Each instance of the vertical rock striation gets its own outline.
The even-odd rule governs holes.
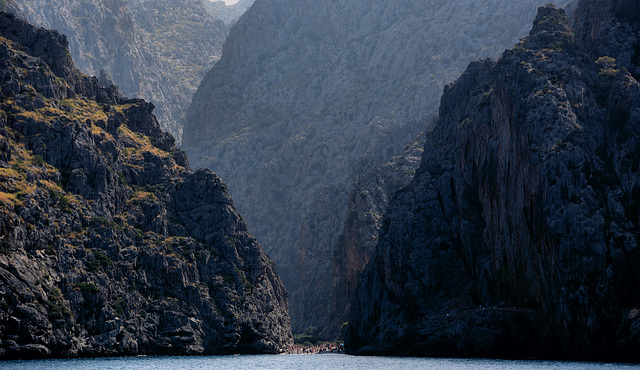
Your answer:
[[[424,137],[422,133],[415,142],[408,145],[403,153],[382,166],[376,167],[359,178],[349,196],[348,213],[335,246],[332,267],[334,271],[329,275],[333,278],[331,296],[329,301],[330,323],[326,328],[326,337],[335,338],[341,338],[344,334],[345,322],[349,321],[349,315],[351,303],[360,275],[373,254],[378,241],[378,234],[382,224],[382,218],[390,202],[394,197],[396,192],[408,185],[412,180],[416,170],[419,166],[423,151]]]
[[[434,112],[443,86],[454,79],[469,62],[480,57],[495,56],[506,47],[512,46],[528,29],[536,8],[546,1],[450,1],[436,0],[422,1],[360,0],[320,2],[311,0],[293,2],[256,0],[230,32],[221,59],[205,77],[194,98],[187,114],[183,143],[193,163],[215,169],[227,180],[236,203],[260,241],[277,262],[291,296],[294,332],[303,332],[310,324],[321,329],[329,324],[331,310],[315,313],[317,300],[305,294],[312,291],[316,297],[330,297],[334,279],[332,262],[338,237],[347,215],[348,196],[359,176],[388,162],[425,129],[427,117]]]
[[[272,261],[266,256],[235,209],[224,182],[209,170],[191,171],[184,153],[176,148],[173,137],[162,131],[152,111],[155,106],[140,99],[125,99],[115,86],[102,87],[97,78],[86,77],[74,68],[66,38],[57,32],[36,28],[8,13],[0,13],[0,300],[0,359],[87,356],[236,353],[278,353],[291,343],[287,295]]]
[[[398,193],[386,215],[374,256],[365,271],[352,306],[346,346],[353,353],[471,356],[534,357],[637,361],[640,320],[638,225],[640,86],[637,81],[639,32],[638,3],[622,0],[582,1],[575,7],[573,29],[563,11],[550,5],[540,8],[529,36],[497,61],[487,60],[472,63],[458,80],[446,88],[441,101],[439,121],[427,135],[423,160],[410,186]]]

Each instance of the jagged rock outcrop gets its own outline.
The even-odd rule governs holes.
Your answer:
[[[494,56],[526,34],[537,7],[547,2],[538,0],[518,1],[493,0],[480,3],[476,1],[415,0],[411,1],[369,0],[320,2],[314,1],[257,0],[231,30],[221,59],[205,77],[194,98],[186,118],[183,145],[193,163],[215,169],[228,181],[234,200],[265,249],[277,262],[294,304],[312,302],[306,295],[298,295],[297,291],[305,265],[326,264],[333,259],[336,237],[344,220],[348,197],[358,176],[396,156],[425,129],[427,116],[435,111],[443,86],[454,79],[469,62],[479,57]],[[293,319],[294,331],[301,332],[311,325],[321,328],[327,324],[328,316],[315,323],[294,314]],[[327,227],[320,236],[307,232],[302,221]],[[329,296],[332,283],[304,288],[308,291],[328,288],[324,295]],[[317,275],[310,280],[332,281],[333,277]],[[313,305],[306,305],[300,312],[316,310]],[[315,215],[329,219],[313,219]]]
[[[50,29],[55,29],[68,37],[71,53],[79,69],[90,75],[98,75],[101,70],[106,70],[127,96],[141,98],[154,103],[162,128],[172,133],[180,142],[185,112],[201,79],[219,58],[228,29],[221,21],[216,21],[206,10],[200,0],[16,0],[17,5],[22,12],[22,16],[33,24]]]
[[[125,99],[115,86],[102,87],[97,78],[86,77],[74,68],[65,37],[56,32],[36,28],[8,13],[0,13],[0,258],[0,359],[151,354],[278,353],[291,343],[286,293],[274,266],[236,212],[224,182],[209,170],[191,171],[184,153],[176,148],[173,137],[162,131],[153,113],[153,105],[138,99]]]
[[[253,4],[254,0],[239,0],[236,4],[230,5],[226,5],[225,1],[214,1],[204,0],[205,7],[212,15],[216,19],[225,22],[225,24],[230,25],[234,24],[247,9]]]
[[[410,186],[398,193],[385,216],[377,248],[363,275],[352,305],[346,344],[351,353],[372,353],[453,356],[545,357],[626,361],[640,361],[637,350],[640,339],[640,251],[638,245],[640,85],[637,80],[640,20],[634,3],[623,0],[582,1],[574,8],[575,26],[572,30],[563,11],[552,6],[540,8],[529,37],[498,59],[471,63],[460,79],[445,89],[436,126],[427,134],[423,160]]]

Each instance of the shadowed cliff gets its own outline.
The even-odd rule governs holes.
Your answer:
[[[115,86],[101,86],[98,79],[87,77],[74,68],[66,38],[55,31],[37,28],[7,13],[0,13],[0,269],[0,359],[48,357],[238,353],[278,353],[291,343],[287,295],[272,261],[266,256],[235,209],[224,182],[209,170],[192,171],[183,152],[176,148],[173,137],[162,131],[153,113],[153,105],[138,99],[125,99]]]
[[[336,249],[348,214],[349,196],[360,177],[397,156],[423,132],[436,108],[444,85],[454,79],[469,62],[480,57],[496,56],[527,33],[536,8],[546,2],[538,0],[517,1],[493,0],[484,2],[431,0],[394,1],[390,0],[322,1],[257,0],[231,30],[220,60],[205,77],[193,99],[187,115],[183,143],[192,163],[214,169],[228,182],[235,201],[251,229],[277,263],[291,296],[291,312],[294,332],[304,332],[309,325],[319,328],[328,339],[336,333],[336,326],[330,327],[335,284],[341,277],[335,275],[334,256],[343,252]]]
[[[412,183],[396,195],[383,221],[379,244],[362,278],[352,305],[346,344],[350,352],[442,356],[528,357],[639,361],[640,252],[638,248],[639,158],[640,86],[637,81],[640,63],[637,2],[609,0],[582,1],[575,7],[573,29],[563,11],[552,6],[540,8],[530,35],[499,59],[473,62],[459,79],[444,90],[437,123],[427,135],[423,160]]]

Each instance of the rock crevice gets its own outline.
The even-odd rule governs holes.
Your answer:
[[[638,43],[638,18],[621,17],[617,11],[624,1],[580,1],[573,11],[573,28],[563,11],[552,6],[540,7],[530,35],[496,61],[473,62],[459,80],[445,88],[438,121],[427,135],[421,164],[411,184],[396,197],[385,216],[378,245],[358,288],[349,319],[347,346],[350,352],[423,355],[525,357],[636,361],[638,307],[639,260],[636,197],[638,182],[638,119],[640,86],[632,73],[638,67],[635,51],[622,46]]]
[[[97,78],[87,77],[74,68],[64,37],[57,32],[36,28],[10,14],[0,13],[0,221],[0,359],[92,356],[245,353],[281,353],[291,342],[287,295],[272,261],[267,257],[235,209],[224,182],[209,170],[191,171],[184,153],[176,147],[173,137],[161,130],[151,104],[139,99],[126,99],[115,86],[102,87]]]

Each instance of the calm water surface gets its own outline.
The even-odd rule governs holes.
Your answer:
[[[162,357],[97,358],[93,359],[13,361],[0,362],[0,369],[71,369],[75,370],[102,369],[166,369],[174,370],[193,369],[284,369],[288,370],[299,369],[309,370],[314,369],[389,369],[478,370],[514,369],[518,370],[539,369],[576,370],[604,369],[608,370],[629,369],[638,369],[640,366],[621,364],[530,361],[488,360],[478,359],[444,359],[422,358],[366,357],[358,357],[334,354],[314,355],[245,356]]]

